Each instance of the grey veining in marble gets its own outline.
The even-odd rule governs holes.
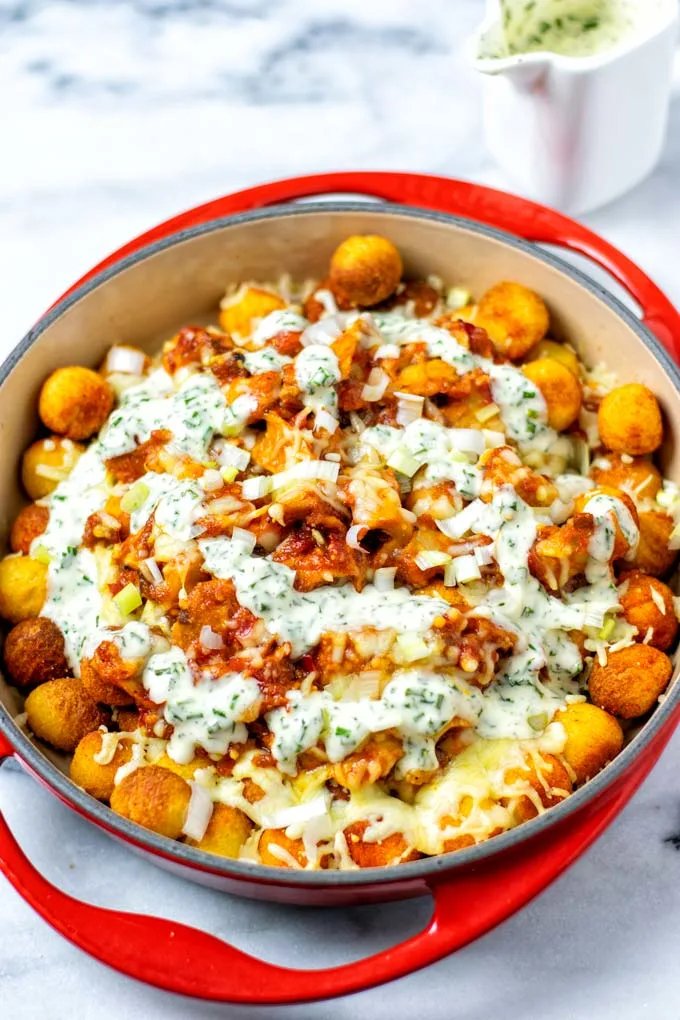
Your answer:
[[[0,0],[0,355],[4,356],[42,311],[82,272],[129,238],[182,208],[270,178],[340,168],[408,169],[446,174],[511,188],[485,156],[480,123],[479,84],[461,59],[462,42],[482,13],[483,0],[141,0]],[[434,1020],[624,1020],[680,1018],[677,964],[680,950],[680,740],[677,736],[638,795],[593,849],[529,907],[474,945],[435,966],[383,989],[328,1004],[257,1011],[192,1003],[134,984],[81,955],[44,925],[5,882],[0,879],[0,1016],[18,1020],[126,1020],[130,1018],[272,1017],[278,1020],[399,1020],[416,1016]],[[298,966],[323,966],[373,953],[425,925],[428,901],[332,912],[267,906],[212,893],[166,875],[125,851],[85,824],[22,773],[4,766],[0,772],[0,805],[32,860],[62,889],[100,904],[169,915],[207,929],[271,960]],[[638,261],[680,304],[680,68],[678,64],[667,148],[654,175],[623,200],[588,217],[588,222]]]

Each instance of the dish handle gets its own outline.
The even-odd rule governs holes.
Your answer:
[[[320,174],[279,180],[231,194],[189,210],[155,227],[112,254],[78,282],[77,287],[97,272],[144,246],[176,232],[216,218],[303,198],[327,194],[356,194],[469,218],[533,242],[560,246],[585,256],[607,271],[630,293],[642,310],[642,320],[675,360],[680,361],[680,315],[659,287],[634,263],[615,247],[585,226],[554,210],[529,200],[470,182],[422,174],[374,171],[349,171]]]
[[[380,953],[358,961],[321,970],[296,970],[262,961],[206,933],[175,921],[109,909],[83,902],[59,890],[42,876],[22,851],[0,812],[0,869],[27,903],[62,936],[96,959],[129,976],[167,991],[213,1001],[258,1005],[308,1002],[360,991],[403,976],[436,961],[476,939],[525,904],[553,880],[601,833],[629,794],[611,798],[604,809],[586,811],[569,820],[568,828],[559,826],[510,851],[450,875],[428,877],[422,888],[434,897],[434,912],[424,931]],[[0,756],[11,752],[0,744]]]

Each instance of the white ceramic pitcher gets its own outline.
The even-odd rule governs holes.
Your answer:
[[[606,203],[634,186],[650,172],[660,157],[666,127],[678,22],[678,0],[639,0],[646,5],[647,27],[613,48],[583,58],[541,51],[497,58],[480,57],[486,38],[497,27],[500,13],[497,1],[487,4],[487,17],[470,41],[470,55],[476,69],[485,74],[484,112],[486,140],[492,155],[525,194],[566,212],[580,213]]]

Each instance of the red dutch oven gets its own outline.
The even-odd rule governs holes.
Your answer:
[[[351,233],[384,233],[398,245],[411,274],[435,273],[478,292],[504,278],[531,285],[547,299],[556,331],[573,341],[588,363],[604,360],[624,378],[645,381],[658,395],[666,413],[667,433],[661,460],[666,475],[680,482],[680,445],[673,424],[680,419],[680,375],[674,363],[680,353],[680,316],[653,282],[621,253],[584,227],[549,209],[491,189],[437,177],[395,173],[335,173],[280,181],[221,198],[171,219],[126,245],[88,273],[48,311],[0,369],[0,421],[6,454],[0,464],[0,522],[4,535],[21,502],[16,478],[19,456],[36,431],[36,397],[44,375],[62,363],[98,363],[109,344],[122,341],[154,349],[177,325],[209,316],[230,280],[273,278],[285,269],[297,277],[321,274],[336,243]],[[463,946],[498,924],[548,885],[600,835],[636,791],[660,755],[677,722],[680,697],[677,672],[667,696],[614,762],[584,787],[540,817],[476,847],[395,867],[345,872],[292,871],[219,858],[149,832],[114,814],[69,782],[67,762],[45,746],[30,740],[14,720],[22,708],[17,692],[0,680],[0,757],[15,755],[26,769],[76,812],[161,866],[203,884],[253,898],[308,905],[346,905],[430,894],[435,899],[433,916],[423,932],[371,958],[324,970],[294,970],[266,963],[200,931],[172,921],[105,909],[79,901],[55,888],[29,863],[0,815],[0,867],[10,882],[46,921],[84,951],[125,974],[173,992],[222,1002],[276,1004],[317,1000],[366,989],[421,968]],[[584,275],[537,247],[536,241],[582,253],[614,276],[642,308],[642,322]],[[281,205],[292,200],[327,193],[353,193],[384,199],[386,204],[360,202]]]

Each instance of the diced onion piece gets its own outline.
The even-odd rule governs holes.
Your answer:
[[[221,477],[225,483],[229,484],[235,480],[237,476],[238,472],[238,468],[235,466],[230,466],[226,465],[228,466],[223,466],[220,470]]]
[[[605,622],[598,634],[598,638],[602,640],[608,640],[612,633],[615,627],[616,622],[614,618],[610,617]]]
[[[200,484],[203,490],[208,492],[217,490],[221,488],[223,484],[223,479],[220,471],[208,467],[201,478]]]
[[[427,644],[419,634],[411,632],[406,632],[398,636],[392,649],[393,658],[398,662],[403,663],[412,662],[426,657],[431,652]]]
[[[446,298],[446,303],[449,308],[453,310],[457,310],[464,307],[470,303],[471,299],[471,293],[467,288],[460,286],[454,286],[448,290]]]
[[[129,347],[113,345],[109,350],[106,358],[105,369],[107,373],[117,373],[137,375],[142,375],[144,370],[145,360],[145,356],[142,351]]]
[[[198,842],[202,839],[205,834],[213,812],[213,803],[207,790],[195,781],[190,779],[191,795],[184,824],[182,830],[183,834]]]
[[[477,411],[475,415],[476,419],[481,423],[487,421],[499,413],[499,407],[495,403],[491,403]]]
[[[455,568],[455,561],[453,560],[446,565],[444,576],[444,584],[448,587],[455,587],[457,584],[457,580]]]
[[[486,448],[485,438],[481,431],[476,429],[460,429],[452,428],[447,431],[447,436],[453,446],[463,451],[473,453],[480,455]]]
[[[338,307],[334,296],[331,291],[325,288],[321,288],[314,292],[314,299],[321,303],[327,315],[336,315],[338,312]]]
[[[572,440],[574,463],[577,470],[580,475],[587,477],[590,469],[590,449],[588,443],[583,439],[575,436]]]
[[[39,544],[31,550],[31,558],[48,566],[52,560],[52,557],[48,549],[43,544]]]
[[[123,589],[113,596],[113,600],[116,604],[122,615],[126,616],[129,615],[142,605],[142,598],[137,588],[132,583],[128,583]]]
[[[120,503],[121,509],[125,512],[130,513],[140,509],[144,504],[148,498],[150,493],[149,487],[142,481],[137,481],[123,496]]]
[[[396,447],[386,463],[396,471],[411,478],[421,466],[420,461],[413,457],[405,447]]]
[[[391,358],[398,358],[400,354],[400,349],[398,345],[394,344],[384,343],[379,346],[373,354],[373,360],[379,360]]]
[[[673,529],[669,537],[668,546],[669,550],[674,551],[680,549],[680,521]]]
[[[583,625],[601,628],[604,624],[606,612],[612,608],[610,605],[606,605],[593,603],[588,603],[583,606],[584,613],[583,620]]]
[[[328,809],[328,802],[326,794],[320,794],[301,804],[281,809],[269,816],[262,818],[262,827],[267,828],[286,828],[291,825],[299,825],[326,814]]]
[[[241,489],[244,499],[250,500],[262,498],[272,490],[273,486],[273,476],[256,476],[243,480]]]
[[[155,558],[151,557],[142,561],[142,565],[146,570],[152,582],[156,585],[162,584],[164,582],[164,578]]]
[[[206,530],[205,526],[199,523],[192,525],[189,529],[189,538],[194,539],[204,534]]]
[[[667,610],[665,601],[660,592],[655,587],[650,587],[650,595],[660,613],[666,615]]]
[[[221,636],[213,631],[209,625],[204,625],[201,629],[199,638],[201,646],[205,650],[218,650],[224,648],[224,642]]]
[[[451,555],[442,551],[432,550],[422,550],[415,558],[416,565],[422,570],[426,570],[440,566],[445,566],[451,559]]]
[[[317,410],[315,418],[315,429],[324,429],[331,434],[335,433],[338,427],[339,423],[337,419],[325,409],[322,408]]]
[[[462,537],[472,526],[476,521],[480,513],[483,509],[484,505],[479,499],[472,501],[458,513],[448,518],[436,521],[437,527],[448,537],[457,539]]]
[[[249,552],[253,551],[256,545],[256,538],[250,531],[238,527],[234,527],[232,533],[232,541],[240,543],[247,548]]]
[[[457,558],[454,562],[455,568],[456,578],[459,584],[464,584],[481,578],[481,573],[476,559],[471,553]]]
[[[317,460],[305,460],[286,470],[272,475],[270,479],[273,489],[278,489],[296,480],[316,480],[336,482],[339,474],[340,466],[337,462]]]
[[[396,573],[396,567],[385,567],[375,570],[373,582],[376,589],[381,592],[393,590]]]
[[[366,533],[369,530],[366,525],[353,525],[348,530],[346,536],[346,543],[349,547],[357,550],[361,549],[360,542],[361,539]]]
[[[358,675],[353,685],[356,698],[365,698],[374,699],[379,697],[382,672],[374,670],[372,671],[366,671]]]
[[[394,392],[397,399],[397,409],[396,420],[398,425],[406,427],[412,422],[422,417],[422,413],[424,404],[424,397],[402,392]]]
[[[247,450],[244,450],[231,443],[225,443],[219,451],[217,456],[218,463],[222,466],[232,466],[240,470],[245,470],[250,462],[251,456]]]
[[[361,392],[362,399],[370,402],[380,400],[385,392],[390,382],[390,376],[379,367],[374,367],[370,373],[368,379]]]
[[[65,479],[67,473],[63,468],[42,464],[38,464],[35,469],[35,473],[40,477],[46,478],[50,480],[59,482]]]
[[[474,554],[476,560],[479,566],[489,566],[493,561],[494,557],[492,544],[489,544],[475,547]]]
[[[335,316],[323,318],[307,326],[302,333],[300,338],[301,344],[305,347],[314,344],[331,345],[340,335],[342,330]]]
[[[483,429],[482,434],[485,442],[486,448],[496,448],[505,445],[506,439],[504,433],[498,431]]]

